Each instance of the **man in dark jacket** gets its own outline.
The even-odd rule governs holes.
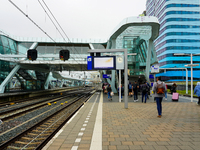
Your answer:
[[[138,101],[138,94],[139,86],[136,80],[134,84],[133,84],[134,98],[134,102]]]
[[[112,91],[110,83],[107,88],[108,94],[107,92],[108,96],[108,100],[112,100],[112,96],[110,95]]]
[[[143,99],[145,96],[145,102],[144,103],[146,103],[147,95],[148,95],[149,87],[145,81],[141,86],[142,98],[142,103],[143,103]]]

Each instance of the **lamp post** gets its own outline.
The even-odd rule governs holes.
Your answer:
[[[198,66],[200,65],[198,64],[193,64],[193,58],[192,57],[195,56],[200,55],[200,54],[191,54],[193,53],[189,54],[183,54],[185,53],[181,54],[183,53],[178,53],[173,55],[178,56],[191,56],[191,62],[190,64],[185,65],[185,67],[191,67],[191,102],[193,102],[193,67]]]
[[[187,68],[159,68],[161,70],[165,70],[166,71],[167,69],[171,70],[169,69],[185,69],[186,71],[186,94],[188,94],[188,72]],[[154,82],[155,82],[155,81],[154,80]]]
[[[191,102],[193,102],[193,67],[195,67],[195,66],[199,66],[199,64],[192,64],[192,56],[191,56],[191,64],[185,65],[187,68],[189,66],[191,67]],[[192,54],[191,54],[192,55]]]

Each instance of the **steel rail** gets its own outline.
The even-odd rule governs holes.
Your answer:
[[[45,118],[39,122],[35,124],[21,133],[17,135],[8,141],[7,141],[4,143],[0,145],[0,149],[4,149],[5,148],[12,143],[20,138],[24,135],[26,134],[38,126],[45,122],[49,119],[56,115],[65,109],[77,102],[77,100],[86,97],[84,96],[86,95],[82,96],[73,101],[74,102],[69,103],[64,107],[59,110],[53,114]],[[46,143],[47,143],[51,136],[47,136],[49,137],[43,142],[43,145],[42,142],[39,146],[39,147],[43,147],[45,142]],[[75,112],[73,112],[70,116],[70,117],[67,117],[67,120],[71,119],[70,118]],[[52,133],[52,137],[54,133],[54,136],[57,130],[58,132],[58,129]],[[83,104],[82,102],[81,106],[80,106],[75,110],[77,111]],[[61,127],[62,126],[57,127],[60,129]],[[85,99],[84,103],[86,101]],[[62,125],[64,124],[63,122]],[[90,93],[89,91],[88,93]],[[38,147],[37,149],[39,149]]]

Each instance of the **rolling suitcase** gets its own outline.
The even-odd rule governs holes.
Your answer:
[[[178,101],[179,97],[179,93],[173,93],[172,98],[173,101]]]

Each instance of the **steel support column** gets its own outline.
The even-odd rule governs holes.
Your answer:
[[[50,73],[48,73],[44,86],[45,91],[47,88],[48,90],[50,79]]]
[[[16,65],[10,73],[5,79],[0,86],[0,93],[4,93],[6,85],[8,84],[15,74],[20,68],[20,65]]]
[[[153,46],[153,42],[150,38],[149,40],[147,52],[146,65],[146,78],[149,83],[149,75],[151,60],[151,54]]]

